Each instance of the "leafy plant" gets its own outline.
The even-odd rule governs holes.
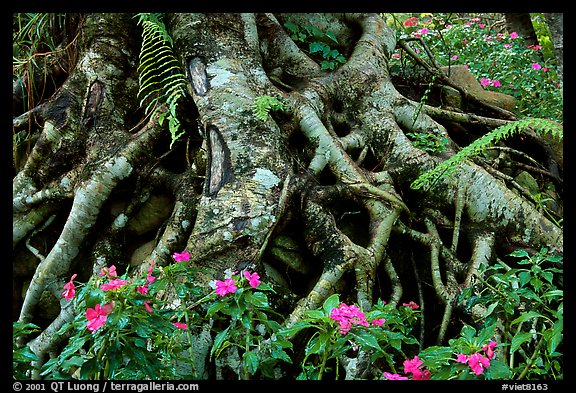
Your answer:
[[[19,380],[30,379],[30,375],[27,374],[30,363],[39,360],[38,356],[33,352],[28,345],[20,345],[19,341],[25,337],[41,330],[37,325],[30,323],[13,322],[13,353],[12,357],[13,371],[13,378]]]
[[[529,255],[525,250],[517,250],[508,255],[516,260],[517,267],[511,267],[501,262],[480,270],[478,285],[463,292],[460,297],[469,309],[479,304],[487,310],[483,318],[489,324],[498,322],[503,328],[504,337],[507,341],[509,365],[514,379],[539,379],[543,378],[562,379],[563,304],[563,290],[558,287],[563,281],[563,271],[553,265],[562,261],[561,256],[551,254],[547,248],[543,248],[535,255]],[[472,293],[478,291],[477,296]]]
[[[184,133],[177,115],[176,111],[179,100],[185,97],[186,80],[173,53],[172,44],[172,39],[167,31],[160,14],[138,14],[139,22],[143,29],[142,36],[143,40],[140,55],[140,63],[138,69],[140,87],[138,93],[141,106],[145,106],[145,113],[153,115],[162,108],[167,108],[160,115],[158,120],[161,126],[164,121],[168,119],[168,129],[171,135],[171,147]]]
[[[354,305],[348,305],[340,302],[338,294],[332,294],[323,304],[322,309],[306,311],[305,318],[282,331],[284,335],[293,336],[299,333],[308,333],[308,339],[304,350],[306,354],[301,362],[301,372],[296,379],[305,379],[322,380],[328,372],[334,379],[339,379],[340,368],[339,364],[341,356],[349,352],[368,351],[372,362],[376,362],[383,359],[389,367],[393,368],[398,356],[403,356],[403,345],[412,346],[417,344],[417,340],[411,335],[412,328],[417,319],[418,310],[405,306],[396,309],[380,301],[369,311],[365,313]]]
[[[419,189],[423,187],[432,187],[442,176],[446,176],[458,169],[460,164],[473,157],[485,151],[487,147],[511,136],[520,133],[529,128],[539,133],[548,133],[560,139],[564,138],[562,128],[559,124],[552,121],[544,119],[527,118],[511,122],[497,128],[479,138],[461,150],[456,154],[441,163],[434,168],[422,174],[410,184],[412,189]]]
[[[218,327],[210,353],[210,359],[217,358],[223,354],[232,351],[241,357],[242,371],[240,377],[244,379],[251,379],[259,370],[264,378],[274,378],[274,369],[279,362],[292,362],[284,348],[292,348],[292,343],[285,338],[280,330],[280,324],[268,316],[274,316],[277,320],[282,318],[271,309],[266,292],[273,292],[272,288],[268,284],[260,282],[258,274],[245,271],[243,274],[233,275],[222,282],[216,284],[228,285],[220,294],[221,298],[211,304],[207,310],[206,317],[214,319]]]
[[[291,38],[302,47],[314,58],[320,62],[321,70],[333,70],[346,62],[345,57],[335,48],[331,47],[330,42],[334,45],[339,45],[338,41],[334,33],[330,31],[324,32],[312,25],[300,26],[291,22],[287,22],[283,25],[290,33]]]
[[[285,110],[285,104],[280,100],[274,97],[264,95],[256,98],[254,103],[253,112],[260,120],[265,121],[268,119],[269,114],[270,110]]]

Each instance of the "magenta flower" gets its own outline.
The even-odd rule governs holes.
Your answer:
[[[404,368],[404,373],[412,373],[412,380],[430,380],[431,374],[429,370],[422,369],[423,361],[418,358],[416,355],[412,360],[406,360],[403,362]]]
[[[481,86],[485,87],[489,85],[490,83],[490,79],[486,78],[482,77],[484,78],[481,78],[480,82]]]
[[[381,319],[376,319],[372,320],[371,325],[375,325],[379,327],[381,327],[384,322],[385,324],[386,320],[383,318],[379,318]]]
[[[190,255],[188,252],[184,251],[180,253],[175,253],[174,252],[173,257],[176,262],[187,261],[190,259]]]
[[[421,29],[418,32],[422,35],[427,35],[425,34],[429,33],[429,29],[425,27]]]
[[[183,330],[187,329],[187,324],[178,322],[173,322],[173,324],[176,328],[183,329]]]
[[[532,65],[531,65],[533,69],[538,70],[542,68],[542,66],[538,63],[532,63]]]
[[[383,374],[386,379],[389,380],[408,380],[408,378],[404,376],[400,376],[399,374],[393,374],[388,372],[384,372]]]
[[[153,312],[153,310],[150,305],[150,300],[146,300],[144,303],[145,308],[147,312]]]
[[[148,291],[148,287],[145,285],[143,286],[137,286],[136,290],[141,294],[144,295],[146,295]]]
[[[118,279],[112,279],[114,280],[110,280],[108,283],[100,285],[100,289],[104,291],[113,290],[121,287],[125,285],[126,285],[127,281],[126,280]]]
[[[519,36],[516,32],[512,32],[511,34],[510,32],[510,37],[511,39],[515,39],[519,37]]]
[[[510,44],[504,44],[503,46],[508,49],[512,47]]]
[[[492,80],[491,82],[492,86],[497,87],[501,87],[501,84],[499,80]]]
[[[252,273],[252,276],[248,271],[244,271],[243,275],[248,279],[250,285],[255,288],[259,286],[260,284],[259,278],[260,278],[257,272]]]
[[[107,317],[113,309],[113,303],[109,303],[102,306],[98,304],[93,308],[88,308],[86,311],[87,325],[87,329],[94,332],[104,325],[107,319]]]
[[[497,342],[493,341],[491,341],[491,342],[483,346],[482,350],[485,351],[487,357],[490,361],[493,358],[494,354],[494,349],[497,345]]]
[[[484,369],[485,368],[490,366],[490,360],[479,353],[475,353],[471,355],[470,355],[468,359],[468,364],[472,370],[476,375],[479,375],[483,373]]]
[[[73,298],[75,294],[75,286],[73,282],[73,281],[77,275],[78,274],[73,274],[69,282],[64,285],[64,292],[63,290],[62,295],[65,299],[69,300]]]
[[[413,301],[408,302],[410,303],[403,303],[403,306],[405,306],[409,307],[413,310],[420,308],[418,307],[420,306]]]
[[[330,317],[334,320],[339,323],[340,327],[340,334],[346,334],[350,330],[353,324],[358,324],[364,326],[369,326],[369,325],[363,312],[355,305],[351,305],[349,306],[342,302],[339,307],[335,307],[331,310]]]
[[[233,293],[235,292],[237,288],[236,288],[234,279],[230,278],[228,278],[223,281],[217,280],[216,283],[216,293],[222,297],[229,293]]]
[[[457,355],[457,357],[456,361],[460,363],[466,364],[468,361],[468,356],[464,354],[461,353]]]
[[[459,56],[455,55],[451,57],[450,60],[453,61],[457,60],[459,58],[457,57]]]
[[[117,275],[116,269],[115,265],[111,265],[109,268],[107,267],[102,268],[100,272],[100,276],[105,276],[105,275],[110,278],[111,277],[116,277]]]

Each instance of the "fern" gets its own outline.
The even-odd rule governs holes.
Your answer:
[[[523,132],[527,127],[539,133],[548,133],[559,139],[563,138],[563,130],[562,126],[555,122],[545,119],[527,118],[521,120],[515,121],[499,127],[493,130],[489,133],[476,140],[453,156],[439,164],[435,168],[424,173],[411,183],[411,189],[419,189],[425,186],[432,187],[441,177],[452,173],[459,168],[460,164],[468,159],[481,153],[489,146],[513,135]]]
[[[143,29],[142,36],[143,40],[140,55],[140,63],[138,68],[139,78],[139,86],[138,96],[140,100],[140,105],[145,108],[145,113],[153,115],[162,108],[166,107],[167,111],[159,116],[159,124],[162,125],[164,121],[168,119],[168,128],[171,134],[171,146],[185,133],[180,128],[180,122],[177,117],[176,110],[179,100],[185,96],[185,87],[187,82],[173,53],[172,44],[172,39],[167,31],[160,14],[137,14]]]
[[[256,98],[254,103],[253,112],[255,116],[264,121],[266,121],[269,115],[270,110],[284,110],[285,106],[283,102],[276,98],[270,96],[264,95]]]

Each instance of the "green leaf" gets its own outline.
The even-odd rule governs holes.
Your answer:
[[[549,341],[548,340],[547,347],[548,351],[550,354],[554,352],[559,344],[562,342],[563,336],[563,319],[559,319],[561,320],[556,321],[552,329],[552,334]]]
[[[517,249],[509,254],[509,256],[511,256],[521,258],[529,258],[529,255],[527,251],[521,249]]]
[[[312,54],[318,52],[323,52],[327,45],[321,42],[317,42],[317,41],[309,44],[309,52]]]
[[[357,334],[353,332],[348,333],[350,336],[356,339],[357,343],[365,349],[369,348],[377,350],[382,352],[382,349],[379,344],[376,338],[368,332],[363,331]]]
[[[542,317],[543,319],[543,315],[534,311],[530,311],[519,315],[521,316],[517,318],[512,321],[510,325],[512,326],[518,323],[533,319],[533,318]]]
[[[258,370],[259,362],[258,356],[253,352],[252,351],[248,351],[243,354],[243,361],[248,367],[249,373],[253,374]]]
[[[230,327],[232,326],[228,326],[227,328],[222,331],[218,333],[214,339],[214,342],[211,351],[210,357],[212,358],[212,355],[215,354],[218,356],[220,352],[230,344],[225,345],[226,341],[229,337]]]
[[[337,293],[332,295],[325,300],[323,304],[323,309],[326,315],[330,315],[332,309],[338,307],[340,304],[339,296]]]
[[[326,343],[329,341],[330,337],[327,333],[320,333],[312,338],[308,343],[305,350],[306,355],[316,354],[322,352],[326,349]]]
[[[260,292],[247,292],[245,297],[247,302],[259,308],[265,308],[269,307],[268,299],[266,295],[264,293]]]
[[[509,367],[504,363],[496,359],[492,359],[489,366],[486,371],[486,378],[490,380],[507,380],[512,379],[513,374]]]
[[[282,329],[280,333],[281,333],[282,336],[286,336],[290,337],[302,330],[313,326],[312,324],[305,322],[301,321],[297,322],[293,325],[291,327]]]
[[[84,362],[80,370],[80,378],[84,380],[96,380],[100,379],[99,374],[101,368],[98,362],[97,358],[93,357]]]
[[[524,332],[526,333],[521,333],[514,336],[512,340],[511,347],[510,351],[513,352],[517,351],[521,344],[532,340],[532,333],[528,332]]]

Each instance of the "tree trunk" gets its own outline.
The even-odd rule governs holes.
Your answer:
[[[550,32],[556,55],[556,67],[561,87],[560,91],[563,91],[562,87],[563,85],[563,13],[546,13],[545,16],[548,23],[548,27]]]
[[[28,284],[23,300],[15,298],[19,322],[40,322],[44,331],[29,344],[40,357],[54,349],[62,338],[54,333],[75,314],[62,299],[60,310],[41,319],[38,311],[47,301],[58,304],[64,284],[75,271],[83,281],[112,263],[125,269],[136,251],[146,249],[135,261],[143,271],[154,261],[159,265],[171,264],[173,252],[189,251],[192,265],[205,270],[198,280],[205,285],[248,263],[272,284],[293,295],[286,317],[286,326],[298,321],[305,311],[317,308],[337,289],[368,309],[379,296],[396,305],[419,293],[415,282],[406,279],[414,249],[419,256],[418,266],[424,282],[434,282],[435,294],[429,301],[445,306],[468,284],[480,261],[493,261],[518,247],[533,249],[547,246],[563,252],[563,229],[545,216],[541,209],[512,187],[498,171],[484,161],[468,161],[455,176],[444,176],[432,190],[410,188],[412,181],[460,149],[451,139],[453,128],[437,112],[420,110],[419,104],[400,94],[392,82],[387,63],[396,45],[395,32],[376,14],[171,14],[164,17],[182,73],[187,77],[187,95],[177,108],[185,134],[172,145],[169,131],[158,120],[168,109],[145,117],[138,95],[138,56],[141,32],[132,14],[87,14],[77,64],[54,95],[25,114],[14,114],[15,132],[38,124],[38,138],[22,168],[17,168],[13,183],[13,218],[14,284],[19,290]],[[326,71],[293,41],[283,25],[287,22],[332,30],[347,61],[334,71]],[[434,154],[415,147],[408,133],[439,135],[450,141],[448,151]],[[280,98],[286,107],[262,120],[253,110],[257,98],[265,95]],[[441,276],[431,277],[434,249],[446,260]]]
[[[506,27],[509,33],[515,32],[525,40],[525,44],[527,47],[533,45],[538,45],[538,39],[532,24],[531,18],[529,13],[505,13]]]

